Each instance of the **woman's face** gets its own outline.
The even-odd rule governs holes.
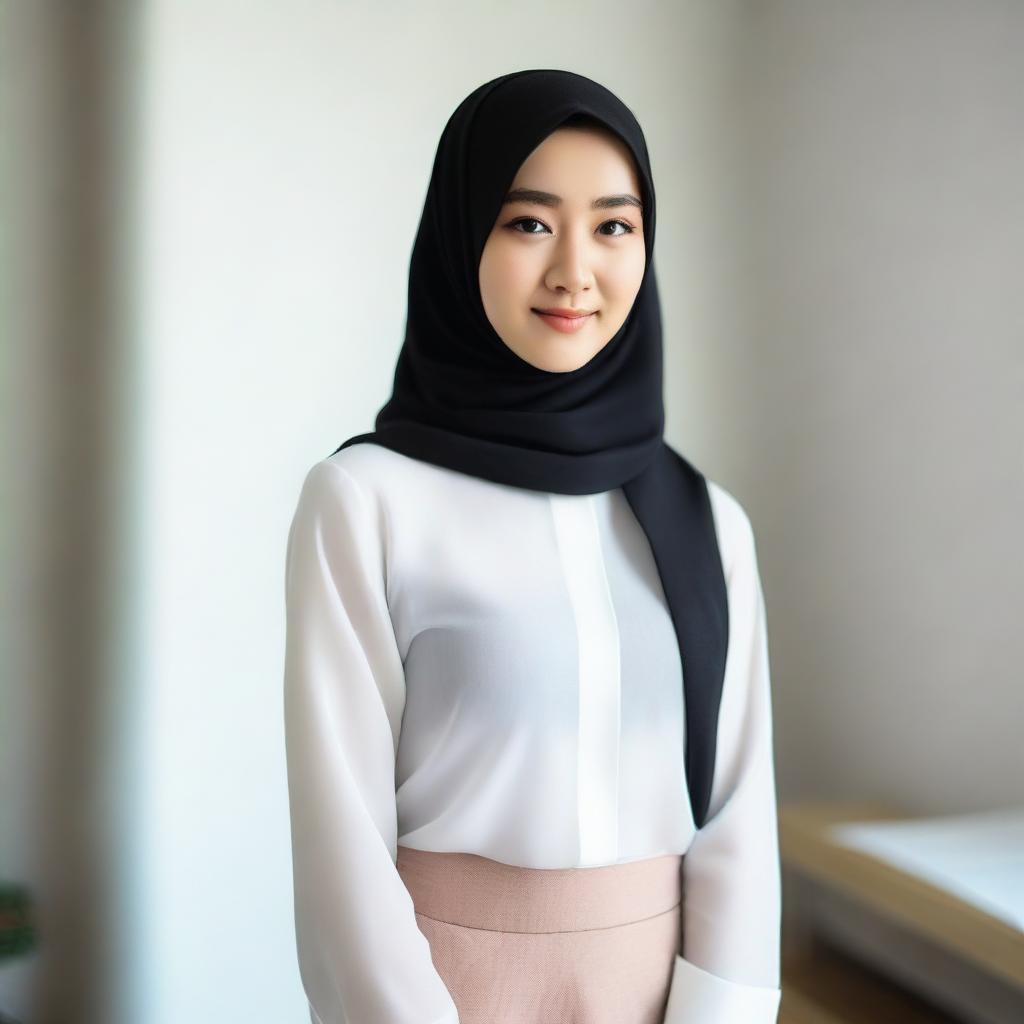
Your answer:
[[[646,260],[639,179],[630,150],[617,136],[592,128],[562,127],[550,134],[521,165],[485,245],[479,268],[479,283],[484,309],[493,327],[508,347],[528,363],[550,372],[569,372],[585,364],[608,343],[625,321],[640,287]],[[579,319],[541,315],[544,309],[588,313]]]

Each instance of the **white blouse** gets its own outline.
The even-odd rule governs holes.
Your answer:
[[[678,643],[648,541],[620,488],[594,495],[559,495],[498,484],[426,463],[372,443],[359,443],[313,464],[302,487],[287,540],[284,702],[298,961],[314,1024],[458,1024],[458,1011],[433,961],[396,863],[398,844],[423,850],[465,852],[532,869],[610,865],[672,853],[683,854],[683,954],[676,957],[664,1024],[772,1024],[780,997],[780,887],[765,609],[750,521],[735,497],[709,479],[710,495],[728,588],[730,635],[708,821],[696,831],[689,804],[683,758],[683,689]]]

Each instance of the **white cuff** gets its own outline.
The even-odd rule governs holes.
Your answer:
[[[665,1016],[663,1024],[776,1024],[782,988],[769,988],[734,982],[704,970],[678,954],[675,961]]]

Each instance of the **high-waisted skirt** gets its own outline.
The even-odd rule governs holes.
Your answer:
[[[398,845],[397,868],[412,897],[418,925],[428,940],[433,962],[453,998],[462,1024],[662,1024],[675,960],[682,948],[681,854],[605,866],[562,869],[538,869],[513,866],[473,854],[422,851]]]

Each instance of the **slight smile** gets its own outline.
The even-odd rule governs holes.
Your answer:
[[[563,333],[574,333],[579,330],[595,315],[597,311],[588,311],[564,309],[531,309],[549,326]]]

